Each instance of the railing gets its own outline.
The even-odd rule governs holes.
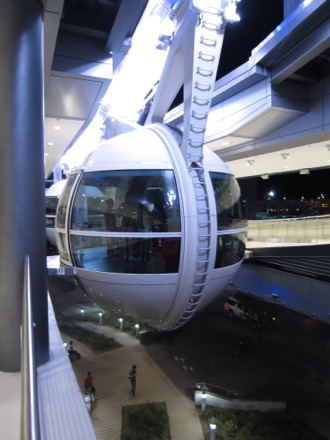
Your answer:
[[[196,384],[196,388],[201,391],[202,391],[202,394],[209,392],[216,394],[217,394],[223,397],[234,398],[238,396],[238,392],[234,390],[232,390],[216,385],[208,383],[205,383],[201,382],[203,383],[198,383]]]
[[[256,220],[250,220],[248,223],[248,240],[251,242],[255,241],[259,242],[292,243],[315,243],[330,242],[330,215],[326,215],[322,216],[303,217],[280,219]]]
[[[25,256],[25,273],[23,298],[22,313],[22,329],[21,342],[22,346],[21,353],[21,440],[37,440],[41,439],[40,430],[39,412],[37,388],[37,374],[35,354],[34,343],[34,329],[30,280],[30,269],[29,256]]]

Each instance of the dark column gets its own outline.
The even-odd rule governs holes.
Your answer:
[[[15,372],[20,371],[20,334],[25,254],[30,256],[31,282],[36,341],[37,364],[41,365],[48,360],[48,321],[47,298],[46,257],[44,168],[43,143],[43,12],[42,2],[37,0],[1,0],[0,5],[0,161],[0,349],[0,371]]]

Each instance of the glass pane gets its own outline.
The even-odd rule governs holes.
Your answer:
[[[58,249],[60,257],[60,258],[66,261],[70,261],[69,254],[66,245],[65,233],[58,233],[57,238]]]
[[[246,233],[240,233],[238,234],[231,234],[221,235],[217,237],[217,251],[215,264],[215,268],[226,267],[237,263],[241,261],[244,257],[245,248],[246,240]]]
[[[94,230],[134,232],[180,231],[181,227],[179,202],[178,193],[173,170],[125,170],[123,171],[106,171],[85,173],[80,181],[79,186],[74,202],[71,228],[75,230]]]
[[[171,273],[178,272],[180,256],[180,238],[136,238],[96,237],[71,235],[73,254],[75,266],[96,271],[118,273]]]
[[[55,217],[50,217],[46,216],[46,228],[55,228]]]
[[[49,197],[51,196],[46,196],[46,214],[51,215],[55,215],[56,213],[57,205],[59,200],[59,196],[55,196]]]
[[[68,202],[71,190],[75,182],[79,175],[77,174],[76,174],[69,177],[67,183],[63,192],[60,198],[59,203],[58,213],[56,221],[56,226],[59,228],[65,228],[66,216],[67,216],[69,207],[68,206]]]
[[[235,177],[231,175],[222,173],[210,173],[213,187],[216,204],[217,218],[218,225],[217,230],[242,228],[247,226],[244,219],[242,206],[240,196],[240,189]]]

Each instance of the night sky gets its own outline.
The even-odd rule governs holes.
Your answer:
[[[275,192],[274,199],[280,199],[284,197],[288,199],[300,199],[301,197],[305,197],[305,199],[315,199],[323,193],[326,198],[330,198],[330,189],[329,185],[330,177],[330,171],[328,167],[327,169],[317,170],[310,170],[310,174],[306,175],[301,175],[297,172],[288,174],[270,175],[268,180],[264,180],[259,177],[257,180],[257,196],[258,200],[264,199],[262,198],[271,191]],[[240,185],[244,185],[244,179],[242,179]]]

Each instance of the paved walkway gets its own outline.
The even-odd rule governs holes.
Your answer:
[[[97,355],[80,343],[76,342],[76,348],[82,355],[81,359],[72,362],[77,379],[82,388],[84,376],[89,369],[95,377],[96,396],[98,400],[95,402],[91,417],[95,432],[98,440],[120,440],[121,430],[121,412],[123,406],[152,402],[165,402],[169,418],[171,435],[172,440],[200,440],[204,439],[199,419],[199,411],[195,406],[194,402],[177,387],[147,353],[144,347],[137,338],[108,327],[80,321],[76,323],[94,331],[116,339],[123,347],[101,354]],[[134,399],[128,396],[129,387],[128,372],[133,364],[137,364],[137,393]],[[63,340],[70,340],[67,336],[63,335]]]

